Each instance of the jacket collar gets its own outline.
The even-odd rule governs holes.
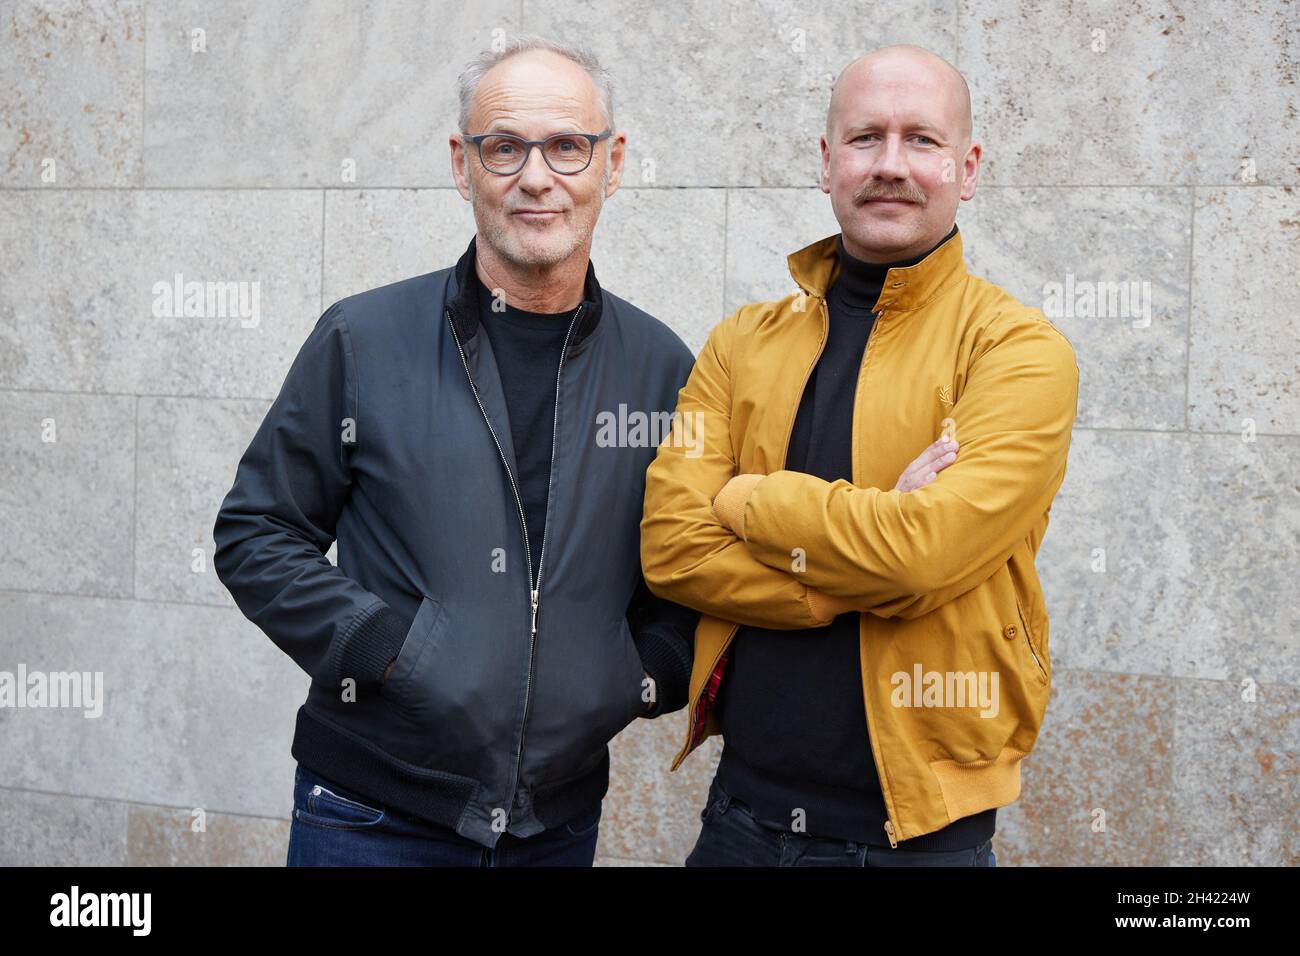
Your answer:
[[[905,267],[893,267],[888,270],[875,310],[903,312],[921,308],[952,283],[967,274],[963,254],[962,241],[955,224],[948,237],[918,263]],[[836,234],[817,241],[787,256],[790,273],[798,285],[809,295],[824,297],[839,273],[839,260],[837,246],[841,234]]]
[[[463,342],[472,339],[479,328],[479,291],[473,275],[476,258],[476,237],[472,237],[466,250],[454,267],[448,283],[445,307],[450,310],[453,324],[458,335]],[[602,313],[603,293],[596,279],[593,264],[588,260],[583,297],[584,310],[579,322],[572,335],[568,350],[570,355],[580,350],[598,326]]]

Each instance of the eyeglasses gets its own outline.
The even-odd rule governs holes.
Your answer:
[[[612,130],[608,129],[598,134],[580,133],[557,133],[543,140],[529,140],[511,134],[495,133],[462,136],[463,140],[476,144],[481,164],[488,172],[499,175],[513,175],[523,168],[533,147],[539,147],[546,164],[555,172],[564,175],[572,175],[584,171],[592,160],[596,143],[612,135]]]

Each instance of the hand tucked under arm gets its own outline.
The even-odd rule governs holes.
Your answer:
[[[940,480],[933,480],[913,492],[857,487],[842,479],[831,482],[803,473],[779,471],[738,487],[744,496],[742,528],[749,553],[772,567],[785,567],[791,549],[800,548],[810,557],[802,576],[810,586],[839,597],[860,599],[862,608],[874,608],[937,593],[953,598],[988,579],[1041,521],[1063,479],[1077,400],[1078,371],[1068,342],[1049,323],[1021,322],[972,362],[964,392],[952,411],[964,436],[961,456]],[[724,498],[727,512],[734,515],[738,507]]]

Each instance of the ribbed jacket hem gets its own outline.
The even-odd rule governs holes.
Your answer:
[[[467,808],[482,787],[472,778],[406,763],[313,712],[305,703],[298,711],[291,753],[295,759],[310,769],[399,812],[456,830]],[[565,823],[603,799],[608,789],[609,755],[607,746],[600,761],[584,774],[555,785],[538,788],[533,795],[533,813],[547,829]]]

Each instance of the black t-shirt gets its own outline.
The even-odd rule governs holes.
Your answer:
[[[533,575],[538,573],[548,498],[554,421],[556,380],[561,351],[576,308],[558,313],[532,313],[505,304],[504,311],[493,311],[494,296],[475,275],[479,288],[480,324],[487,334],[495,357],[505,397],[516,464],[516,478],[524,508]]]
[[[860,660],[859,614],[849,611],[824,627],[794,631],[742,626],[732,644],[716,704],[725,745],[717,773],[723,789],[750,808],[758,822],[789,832],[799,819],[806,834],[889,847],[884,800],[872,753],[865,713]],[[830,335],[802,396],[791,436],[785,468],[830,480],[851,480],[854,402],[861,363],[874,320],[874,307],[890,267],[917,264],[929,254],[880,266],[850,257],[840,241],[840,273],[827,294]],[[940,830],[899,844],[908,849],[959,849],[977,845],[993,835],[996,809],[960,819]]]

